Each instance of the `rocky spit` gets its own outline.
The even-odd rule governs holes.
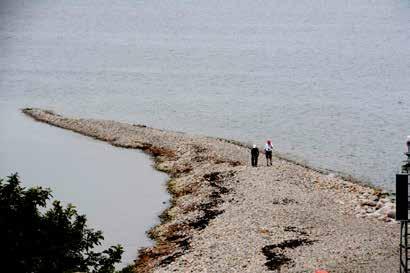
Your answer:
[[[27,108],[22,111],[36,120],[83,134],[120,147],[141,149],[153,156],[156,169],[169,173],[168,189],[171,195],[171,205],[160,217],[162,223],[147,232],[155,241],[155,246],[139,250],[135,265],[135,272],[311,272],[323,268],[330,272],[396,272],[399,265],[398,261],[399,225],[394,219],[395,207],[388,194],[380,190],[348,181],[335,175],[319,172],[277,157],[273,158],[273,166],[266,167],[263,154],[259,157],[260,165],[256,168],[250,166],[250,150],[247,146],[235,141],[161,130],[147,127],[143,125],[127,124],[113,121],[75,118],[67,118],[46,110]]]

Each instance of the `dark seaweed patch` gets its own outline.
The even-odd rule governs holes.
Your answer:
[[[193,156],[193,161],[198,162],[202,162],[206,160],[208,158],[204,156],[195,156],[194,158]]]
[[[276,244],[268,245],[262,248],[262,252],[265,256],[267,260],[265,264],[269,270],[278,270],[282,266],[286,264],[288,265],[292,265],[293,261],[282,253],[286,248],[293,249],[302,245],[311,245],[314,241],[305,238],[299,239],[294,239],[286,240],[280,243]]]
[[[142,128],[147,128],[147,126],[142,124],[132,124],[132,126]]]
[[[220,172],[213,172],[206,174],[203,176],[205,180],[212,182],[210,181],[216,181],[220,179]]]
[[[196,153],[203,153],[207,152],[207,148],[201,146],[196,144],[193,144],[192,147]]]
[[[308,235],[307,232],[303,231],[303,230],[293,226],[286,226],[285,228],[284,226],[284,231],[288,232],[292,232],[300,234],[298,235],[306,236]]]
[[[210,182],[210,184],[211,186],[216,188],[218,189],[220,194],[226,194],[230,192],[228,188],[224,187],[219,185],[214,182]]]
[[[222,176],[220,172],[213,172],[206,174],[203,176],[206,181],[209,181],[210,186],[211,186],[218,189],[219,194],[226,194],[230,192],[231,191],[227,188],[223,186],[219,185],[221,183],[223,179],[223,174]],[[234,173],[233,172],[229,172],[225,174],[225,176],[230,177],[234,175]],[[215,198],[220,198],[220,196],[217,196],[216,191],[213,191],[211,194],[215,195]]]
[[[202,177],[207,181],[209,181],[209,185],[215,189],[209,194],[209,201],[205,203],[198,205],[198,208],[201,212],[202,216],[189,223],[189,225],[193,228],[200,230],[204,229],[209,223],[213,219],[224,212],[223,210],[214,209],[223,202],[222,195],[230,192],[230,190],[219,183],[223,182],[223,178],[233,176],[235,172],[230,172],[223,174],[219,172],[212,172],[207,174]]]
[[[233,177],[235,175],[235,171],[231,171],[223,173],[220,172],[212,172],[204,175],[203,177],[208,181],[216,181],[220,180],[224,177]]]
[[[295,204],[299,203],[295,200],[288,198],[284,197],[286,198],[277,199],[276,198],[273,202],[273,204],[285,205],[291,204]]]
[[[169,264],[173,262],[177,258],[183,255],[183,252],[176,252],[171,255],[170,255],[160,261],[162,262],[158,263],[162,266],[168,265]]]
[[[178,245],[184,250],[187,251],[189,249],[190,245],[190,238],[188,237],[182,240],[178,241]]]
[[[165,258],[161,260],[159,264],[162,266],[167,265],[173,262],[174,260],[182,255],[188,251],[190,246],[190,241],[191,237],[183,234],[177,234],[174,230],[174,234],[169,234],[171,235],[167,236],[167,241],[179,247],[179,250],[169,255]]]
[[[238,161],[229,161],[229,164],[233,167],[239,166],[242,165],[242,162]]]
[[[204,155],[205,153],[206,155],[207,149],[204,147],[200,146],[196,144],[193,144],[192,147],[194,151],[197,155],[193,157],[193,160],[197,162],[202,162],[206,160],[208,160],[208,156]]]
[[[275,248],[286,249],[284,248],[289,248],[293,249],[302,245],[311,245],[314,241],[304,238],[303,239],[297,238],[299,239],[294,239],[286,240],[278,244],[271,245],[274,246]]]
[[[167,237],[167,241],[168,240],[175,243],[179,246],[184,250],[188,250],[190,245],[190,237],[185,235],[174,235]]]
[[[201,210],[208,210],[212,209],[218,205],[221,201],[217,199],[215,199],[209,202],[198,205],[198,208]]]
[[[235,167],[243,164],[242,163],[242,162],[234,160],[229,160],[218,158],[214,160],[214,163],[217,164],[222,164],[226,163],[233,167]]]
[[[209,223],[212,219],[216,218],[216,217],[224,212],[223,210],[211,210],[205,209],[207,210],[203,210],[203,216],[190,223],[189,225],[194,228],[200,230],[204,229]]]
[[[265,263],[266,267],[270,270],[276,270],[280,269],[281,266],[285,264],[289,264],[292,260],[284,255],[285,254],[278,253],[274,251],[276,249],[271,245],[269,245],[262,248],[262,251],[268,261]]]

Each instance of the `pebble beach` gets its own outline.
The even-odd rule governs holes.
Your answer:
[[[311,272],[322,269],[332,272],[395,272],[398,268],[399,225],[395,220],[395,205],[388,193],[382,190],[350,181],[336,175],[312,169],[274,155],[272,166],[266,167],[263,153],[259,157],[259,167],[251,167],[249,146],[237,141],[156,129],[137,124],[128,124],[114,121],[65,117],[49,110],[26,108],[21,111],[38,121],[69,130],[103,141],[115,146],[132,149],[141,149],[153,157],[155,168],[168,174],[170,178],[167,185],[171,198],[170,207],[160,215],[161,223],[147,232],[156,244],[152,247],[140,249],[135,264],[135,272]]]

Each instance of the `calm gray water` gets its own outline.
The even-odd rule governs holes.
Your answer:
[[[19,107],[27,105],[50,108],[67,115],[113,119],[146,124],[157,127],[232,138],[262,144],[267,137],[272,139],[278,151],[316,166],[343,172],[392,190],[394,174],[401,164],[404,141],[410,130],[410,4],[409,0],[281,1],[212,1],[104,1],[73,1],[51,0],[38,1],[2,0],[0,10],[0,100]]]
[[[39,185],[52,188],[53,197],[65,203],[73,203],[81,214],[86,214],[89,227],[102,230],[105,238],[103,244],[105,248],[111,245],[120,244],[124,247],[122,265],[130,264],[136,257],[138,249],[143,246],[149,246],[153,243],[146,237],[146,231],[155,224],[159,222],[158,216],[167,206],[168,197],[165,186],[166,175],[153,170],[149,157],[139,151],[117,148],[84,136],[36,122],[17,111],[11,106],[0,102],[0,179],[18,171],[24,187]]]

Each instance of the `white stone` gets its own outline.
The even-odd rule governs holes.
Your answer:
[[[396,211],[394,210],[390,210],[387,212],[387,216],[390,218],[395,218],[396,216]]]

